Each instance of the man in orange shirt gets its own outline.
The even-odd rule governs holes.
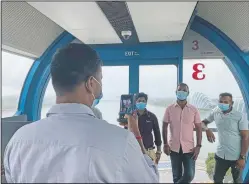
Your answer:
[[[189,88],[187,84],[182,83],[178,85],[176,92],[177,102],[167,107],[164,117],[163,124],[163,130],[162,130],[164,145],[164,152],[166,155],[170,155],[172,168],[173,178],[174,183],[189,183],[193,180],[195,173],[195,161],[199,154],[201,146],[202,138],[202,126],[200,116],[197,108],[187,102],[187,97],[189,94]],[[197,143],[195,147],[194,143],[194,139],[193,135],[194,127],[196,128]],[[168,133],[168,124],[170,127],[170,140],[169,143],[167,139]],[[182,167],[182,163],[184,168],[184,173]]]

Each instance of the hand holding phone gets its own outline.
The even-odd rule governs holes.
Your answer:
[[[121,115],[128,114],[132,114],[135,109],[135,99],[134,95],[130,94],[131,95],[121,95],[120,106],[120,110],[119,114]]]
[[[127,114],[126,113],[125,118],[127,118],[128,124],[128,128],[132,133],[133,131],[133,133],[137,138],[137,136],[141,136],[138,125],[138,119],[136,111],[134,111],[133,114]]]
[[[117,120],[119,123],[119,125],[123,126],[127,126],[128,124],[127,118],[123,117],[126,115],[124,114],[121,115],[120,113],[119,116]]]

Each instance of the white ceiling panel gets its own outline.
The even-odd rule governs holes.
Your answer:
[[[176,41],[181,40],[188,24],[197,2],[127,2],[129,10],[137,32],[140,42],[146,42],[169,41]]]
[[[99,44],[118,43],[122,43],[120,39],[111,25],[101,10],[95,2],[29,2],[30,6],[31,5],[49,18],[83,42],[87,44]]]

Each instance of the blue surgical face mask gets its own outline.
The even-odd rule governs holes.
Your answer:
[[[138,110],[144,110],[145,109],[147,104],[143,102],[138,102],[140,103],[136,103],[136,106]]]
[[[99,101],[102,99],[103,95],[102,91],[100,95],[100,96],[93,101],[92,107],[96,107],[94,106],[98,105]]]
[[[101,93],[100,91],[99,96],[96,97],[92,92],[92,95],[94,99],[92,105],[92,107],[94,107],[98,104],[100,100],[103,96],[102,90],[102,86],[100,82],[94,77],[92,78],[98,83],[101,88]]]
[[[219,103],[218,106],[220,109],[220,110],[224,112],[224,111],[228,111],[230,109],[230,105],[228,104],[223,103]]]
[[[180,101],[186,100],[188,96],[188,92],[182,91],[177,91],[176,95],[177,97],[177,99],[182,100]]]

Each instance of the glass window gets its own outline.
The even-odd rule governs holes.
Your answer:
[[[156,115],[158,120],[159,124],[160,131],[162,131],[162,122],[165,111],[167,106],[176,101],[175,92],[177,85],[177,68],[172,65],[160,65],[156,66],[154,65],[152,66],[140,66],[139,81],[139,91],[148,94],[148,100],[147,109]],[[171,168],[170,158],[163,153],[160,160],[158,167],[160,172],[160,183],[169,183],[173,181],[172,177]]]
[[[2,51],[2,117],[8,117],[13,116],[16,112],[17,111],[20,94],[25,80],[30,68],[33,64],[34,60],[24,57],[10,53]]]
[[[120,96],[123,94],[128,94],[129,92],[129,67],[127,66],[104,66],[103,68],[102,66],[103,77],[102,81],[103,89],[103,97],[100,102],[96,107],[102,112],[103,119],[112,124],[119,125],[117,121],[119,111],[120,107]]]
[[[190,97],[189,99],[190,103],[198,107],[201,115],[201,118],[205,118],[213,108],[217,106],[219,94],[223,92],[228,92],[232,94],[234,99],[234,108],[242,113],[246,113],[245,104],[239,87],[234,77],[231,72],[222,59],[204,59],[202,60],[184,60],[184,64],[183,77],[184,82],[188,84],[190,89]],[[197,74],[197,78],[204,78],[203,73],[206,77],[202,80],[195,80],[193,77],[194,69],[192,69],[200,63],[204,65],[204,68],[202,69],[202,66],[199,65],[198,69],[201,69],[204,71]],[[213,123],[209,126],[215,128],[215,123]]]
[[[139,81],[139,88],[140,92],[145,92],[148,96],[148,110],[149,110],[154,113],[157,117],[159,122],[159,126],[162,127],[161,125],[166,107],[175,101],[175,92],[177,84],[177,68],[173,65],[159,65],[157,66],[140,66]]]
[[[216,107],[218,102],[219,94],[223,92],[228,92],[232,94],[234,98],[234,108],[242,113],[246,113],[244,101],[239,87],[236,81],[231,72],[227,66],[222,59],[204,59],[200,60],[184,60],[183,65],[183,81],[189,85],[190,93],[189,102],[194,105],[198,108],[200,113],[201,119],[203,119],[208,116],[212,109]],[[208,172],[213,171],[213,166],[214,161],[206,162],[209,153],[215,153],[218,143],[218,135],[219,134],[215,133],[216,140],[215,143],[208,143],[205,132],[203,132],[202,146],[197,162],[197,171],[199,174],[197,174],[200,182],[204,181],[204,178],[207,178],[207,174],[202,177],[199,177],[202,170]],[[199,69],[203,72],[193,74],[195,69]],[[209,127],[214,128],[216,127],[215,122],[209,125]],[[203,78],[203,80],[195,80],[199,78]],[[200,65],[198,64],[203,64],[204,68]],[[194,137],[196,141],[195,132]]]

